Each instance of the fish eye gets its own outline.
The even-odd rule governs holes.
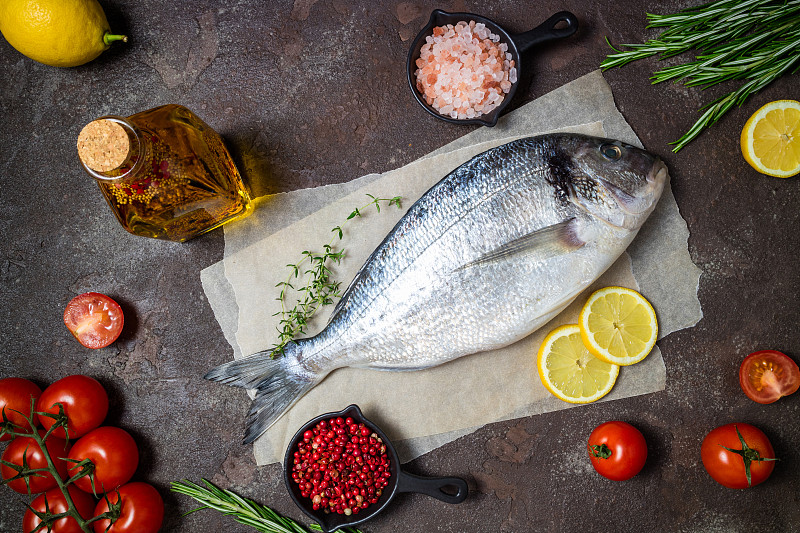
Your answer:
[[[620,147],[616,145],[612,144],[603,144],[600,148],[602,155],[606,158],[613,161],[620,159],[622,155],[622,151]]]

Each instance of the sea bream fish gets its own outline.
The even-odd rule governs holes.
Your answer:
[[[287,344],[285,356],[272,359],[270,349],[217,367],[205,378],[256,390],[247,421],[245,444],[255,440],[301,397],[335,369],[349,366],[385,370],[418,370],[438,365],[462,356],[503,347],[523,338],[552,319],[612,264],[627,247],[656,205],[668,178],[667,168],[659,158],[623,142],[574,134],[553,134],[517,140],[481,153],[443,178],[415,203],[368,258],[340,299],[327,326],[318,335]]]

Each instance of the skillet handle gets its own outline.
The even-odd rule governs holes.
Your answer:
[[[468,488],[467,484],[463,479],[455,477],[441,477],[433,478],[421,477],[401,471],[399,471],[397,492],[412,492],[421,493],[430,496],[446,503],[455,504],[463,502],[466,498],[468,494]],[[442,490],[449,487],[456,490],[453,492]]]
[[[533,46],[573,35],[577,30],[579,25],[577,17],[573,13],[566,11],[562,11],[555,14],[535,28],[529,31],[511,36],[518,49],[520,54]],[[558,24],[563,22],[567,25],[562,28],[555,28]]]

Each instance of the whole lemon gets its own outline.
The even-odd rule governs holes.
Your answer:
[[[127,41],[127,36],[112,34],[103,9],[96,0],[0,0],[0,31],[10,44],[23,54],[37,61],[50,66],[69,67],[81,65],[94,59],[110,46],[113,41],[120,40]]]

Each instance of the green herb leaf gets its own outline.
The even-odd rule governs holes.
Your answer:
[[[242,497],[231,491],[220,488],[203,478],[204,487],[186,480],[172,483],[172,491],[189,496],[202,505],[186,514],[187,515],[203,509],[213,509],[232,517],[236,522],[250,526],[263,533],[308,533],[308,529],[289,518],[280,515],[270,508],[261,505],[252,500]],[[346,527],[336,530],[345,533],[361,533],[359,529]],[[311,524],[310,529],[314,531],[322,531],[316,524]]]
[[[335,239],[342,240],[344,236],[343,228],[347,222],[362,215],[362,211],[373,204],[380,213],[380,203],[401,208],[401,197],[380,198],[367,194],[371,201],[363,207],[354,209],[343,224],[332,229],[334,236],[329,243],[323,245],[323,251],[320,255],[307,250],[302,252],[302,258],[298,263],[286,265],[291,270],[287,280],[275,285],[282,288],[277,299],[281,302],[281,311],[275,314],[280,316],[278,330],[279,336],[278,341],[272,348],[272,358],[284,355],[286,345],[294,339],[303,334],[308,323],[320,307],[333,304],[341,295],[340,287],[341,283],[332,279],[332,272],[328,266],[332,263],[340,263],[345,256],[345,250],[334,248]],[[295,291],[302,295],[293,308],[286,309],[287,288],[296,289],[288,282],[293,278],[299,278],[302,269],[303,275],[303,286]],[[301,269],[306,263],[311,267]]]
[[[704,89],[727,81],[742,80],[742,86],[703,107],[705,111],[686,133],[673,143],[673,152],[677,152],[723,117],[732,107],[744,105],[747,99],[783,75],[796,73],[800,68],[800,0],[721,0],[667,15],[647,14],[649,28],[665,28],[657,39],[650,40],[643,44],[629,44],[616,48],[606,39],[614,53],[607,56],[600,65],[604,70],[656,55],[661,60],[694,50],[699,52],[693,61],[656,71],[650,79],[653,84],[666,81],[683,82],[687,87],[698,86]]]

